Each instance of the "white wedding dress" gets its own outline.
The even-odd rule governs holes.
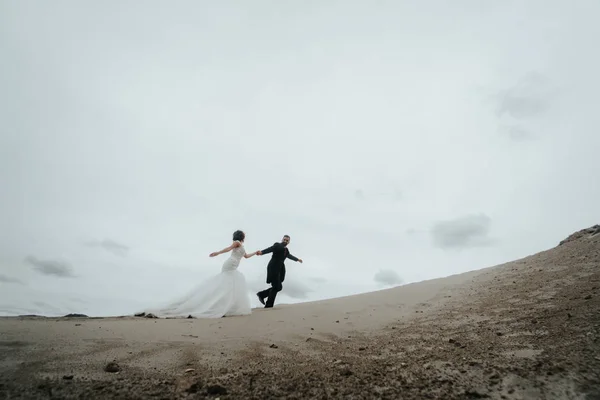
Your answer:
[[[251,315],[251,305],[249,293],[244,275],[237,270],[241,260],[246,253],[243,245],[240,241],[240,246],[233,249],[230,256],[223,264],[221,272],[198,285],[185,296],[160,309],[146,311],[146,313],[152,313],[159,317],[186,317],[190,316],[198,318],[219,318],[224,316]]]

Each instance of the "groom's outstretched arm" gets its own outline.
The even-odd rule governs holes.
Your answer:
[[[265,249],[260,252],[260,254],[264,255],[265,254],[272,253],[277,245],[279,244],[277,243],[274,244],[274,245]]]
[[[287,258],[288,258],[296,262],[300,262],[301,263],[303,262],[302,259],[298,258],[294,256],[290,253],[288,252]]]

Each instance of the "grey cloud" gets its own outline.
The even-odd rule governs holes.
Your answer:
[[[9,283],[21,284],[25,284],[24,282],[16,278],[11,277],[3,274],[0,274],[0,282]]]
[[[375,282],[386,285],[397,285],[403,283],[403,279],[399,275],[398,273],[392,270],[380,270],[375,274],[374,278]]]
[[[509,93],[505,93],[500,100],[498,108],[498,114],[501,115],[507,113],[517,119],[521,119],[529,117],[532,117],[545,111],[547,107],[546,102],[542,99],[538,99],[530,97],[516,95]]]
[[[68,263],[63,261],[53,260],[40,260],[33,256],[29,256],[24,260],[31,265],[34,270],[42,274],[47,275],[59,277],[75,277],[72,266]]]
[[[289,283],[285,284],[282,293],[292,298],[299,299],[308,299],[308,293],[312,291],[312,289],[306,285],[300,282],[294,281],[290,281]]]
[[[521,78],[514,87],[500,92],[496,95],[497,107],[496,111],[498,116],[509,115],[516,119],[524,119],[537,116],[545,112],[549,107],[551,92],[549,81],[544,75],[534,72],[532,72]]]
[[[500,132],[515,141],[522,141],[534,138],[534,135],[529,131],[518,125],[513,125],[509,126],[504,126],[500,128]]]
[[[455,248],[463,248],[481,246],[489,244],[492,240],[488,237],[491,225],[491,219],[486,215],[480,214],[478,215],[470,215],[450,220],[437,222],[433,227],[432,231],[433,241],[436,246],[444,249]]]
[[[87,246],[94,247],[100,247],[106,251],[118,256],[125,257],[127,256],[130,249],[127,245],[122,244],[110,239],[105,239],[101,241],[93,241],[86,243]]]

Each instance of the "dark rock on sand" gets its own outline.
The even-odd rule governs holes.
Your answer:
[[[121,371],[121,367],[115,362],[110,362],[104,367],[104,371],[107,372],[112,373],[116,373]]]
[[[567,243],[575,241],[585,237],[592,237],[600,233],[600,225],[594,225],[594,226],[581,230],[572,234],[565,239],[560,242],[559,246],[564,244]]]
[[[221,385],[215,384],[216,385],[211,385],[207,387],[207,393],[210,395],[223,395],[227,394],[227,389]]]
[[[185,391],[185,392],[190,393],[196,393],[200,391],[203,386],[202,382],[200,381],[195,381],[197,382],[193,382]]]

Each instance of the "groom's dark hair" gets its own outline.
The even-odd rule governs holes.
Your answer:
[[[245,239],[245,235],[243,231],[239,230],[238,230],[233,233],[233,240],[236,241],[242,241]]]
[[[282,236],[285,237],[292,239],[291,238],[290,236],[286,234],[287,235]]]

